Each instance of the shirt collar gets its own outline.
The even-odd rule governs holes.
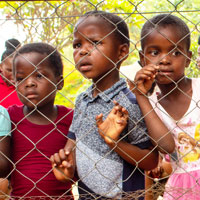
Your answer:
[[[84,98],[88,98],[88,101],[92,102],[93,101],[97,99],[97,98],[101,98],[102,99],[106,102],[108,102],[122,90],[127,87],[127,85],[125,79],[121,78],[120,79],[120,80],[114,84],[114,85],[103,92],[100,93],[95,97],[92,96],[93,86],[95,85],[91,85],[83,94]]]

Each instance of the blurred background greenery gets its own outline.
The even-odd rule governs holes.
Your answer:
[[[46,42],[57,47],[62,55],[64,66],[64,77],[65,87],[57,93],[56,99],[56,103],[68,106],[73,108],[76,96],[90,85],[91,81],[84,78],[75,68],[73,59],[72,36],[74,26],[78,18],[86,12],[97,9],[115,13],[122,17],[128,25],[130,30],[130,38],[131,42],[130,51],[130,55],[123,65],[131,65],[139,60],[138,52],[140,49],[140,30],[145,21],[152,17],[153,15],[161,13],[167,13],[175,15],[181,18],[186,22],[190,29],[192,38],[191,49],[193,51],[193,55],[190,67],[185,70],[188,77],[199,77],[199,70],[196,68],[197,44],[200,28],[199,23],[200,23],[199,16],[200,12],[199,7],[199,0],[161,0],[157,1],[153,0],[114,0],[110,1],[102,0],[69,0],[67,1],[0,1],[1,15],[1,22],[0,26],[11,21],[23,34],[23,40],[21,39],[22,44],[41,41]]]

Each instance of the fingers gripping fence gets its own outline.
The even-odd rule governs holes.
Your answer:
[[[119,95],[117,100],[108,94],[107,90],[103,91],[99,85],[107,80],[110,75],[119,73],[122,78],[128,78],[133,81],[136,71],[141,69],[137,61],[144,66],[139,57],[141,39],[147,38],[156,30],[173,46],[161,57],[157,61],[153,60],[143,51],[140,56],[147,62],[151,62],[155,65],[165,65],[163,60],[180,55],[190,61],[190,66],[185,69],[185,75],[190,78],[199,78],[199,70],[196,60],[198,56],[197,54],[199,30],[199,2],[194,0],[170,1],[166,0],[156,1],[151,0],[135,1],[127,1],[115,0],[111,2],[103,0],[79,1],[71,0],[67,1],[0,1],[1,12],[0,23],[1,50],[6,40],[13,38],[20,40],[21,46],[35,42],[44,42],[57,48],[37,60],[33,59],[39,55],[27,56],[30,51],[20,53],[20,48],[15,46],[15,51],[1,62],[1,87],[8,87],[9,93],[0,95],[0,104],[8,103],[15,98],[16,92],[25,105],[20,114],[15,111],[9,112],[11,120],[12,131],[6,134],[0,133],[0,171],[1,176],[0,183],[0,199],[135,199],[162,199],[165,191],[165,199],[200,199],[200,175],[198,171],[200,152],[199,143],[200,135],[199,122],[192,130],[193,118],[198,122],[199,104],[200,99],[184,90],[179,84],[185,77],[181,77],[178,82],[170,73],[163,74],[165,81],[174,83],[174,87],[158,100],[146,94],[153,106],[152,110],[142,116],[139,111],[132,113],[124,102],[125,97]],[[68,137],[67,133],[72,115],[72,110],[64,111],[60,115],[58,106],[54,113],[50,114],[45,106],[50,108],[56,91],[55,105],[63,105],[69,108],[75,109],[75,100],[80,93],[85,91],[92,83],[92,79],[96,81],[91,91],[101,93],[104,104],[100,107],[89,101],[90,110],[85,111],[79,101],[76,102],[76,117],[81,116],[76,129],[82,133],[76,137],[76,168],[79,174],[68,183],[62,183],[55,178],[53,171],[57,166],[52,168],[50,157],[64,147]],[[95,10],[103,10],[120,16],[128,25],[130,38],[119,31],[117,26],[109,19],[102,15],[105,24],[112,24],[112,29],[96,40],[79,30],[77,32],[81,38],[91,44],[92,48],[88,47],[87,51],[77,63],[74,52],[82,45],[80,40],[74,44],[73,33],[75,25],[80,17],[87,12]],[[143,24],[157,14],[175,15],[183,20],[189,28],[191,37],[191,45],[190,49],[193,53],[192,57],[179,47],[188,35],[184,35],[176,43],[155,24],[151,32],[140,38],[140,34]],[[106,144],[104,131],[98,131],[97,127],[96,116],[104,112],[103,121],[112,111],[115,99],[129,111],[128,118],[128,124],[122,132],[117,140],[110,138],[114,144],[112,147]],[[102,47],[107,39],[117,32],[130,42],[129,53],[122,56],[116,61],[113,55],[106,52]],[[157,140],[149,135],[143,126],[145,117],[150,114],[155,110],[166,124],[169,130],[166,134]],[[156,150],[159,146],[159,142],[172,132],[176,140],[176,147],[171,155],[161,146],[160,160],[156,168],[152,171],[146,166],[140,167]],[[193,106],[185,111],[179,119],[172,118],[174,112],[162,108],[163,102],[167,101],[175,89]],[[138,147],[148,135],[153,145],[147,154],[140,158],[134,157],[118,145],[125,142]],[[15,64],[20,61],[34,68],[25,74],[25,66],[19,73],[20,77],[14,69],[15,83],[3,71],[3,66],[9,58],[13,59],[15,54],[19,54]],[[42,70],[47,65],[51,65],[49,59],[57,50],[60,52],[64,66],[63,71],[63,80],[54,79],[47,67],[47,72]],[[79,64],[97,52],[103,61],[102,66],[95,72],[101,75],[87,74],[87,70],[80,70]],[[183,173],[186,178],[195,184],[191,185],[186,182],[181,186],[167,182],[172,176],[175,184]],[[144,186],[141,190],[140,182],[136,179],[143,174]],[[112,67],[108,69],[102,69],[105,62],[109,62]],[[122,174],[130,164],[132,169],[127,175]],[[26,88],[36,88],[34,92],[26,94]],[[151,55],[156,56],[160,50],[152,49]],[[0,118],[8,120],[10,119],[2,112]],[[172,172],[164,170],[166,165],[172,167]],[[124,165],[122,154],[127,159],[129,164]],[[154,91],[157,95],[160,91],[159,88],[156,84]],[[126,184],[138,189],[124,189]],[[79,22],[81,28],[81,22],[85,26],[87,18]],[[139,83],[134,81],[135,90]],[[115,43],[109,43],[108,50]],[[148,165],[154,166],[153,159]],[[82,185],[87,183],[88,190]],[[79,193],[78,189],[82,190],[85,194]],[[90,65],[87,60],[83,65]],[[106,128],[112,123],[108,121]],[[96,60],[94,65],[102,60]],[[137,138],[131,134],[137,133]],[[11,165],[11,171],[6,163]],[[131,95],[130,90],[126,95]],[[171,66],[169,60],[167,66]],[[64,88],[61,87],[64,80]],[[170,127],[170,123],[176,124]],[[119,63],[122,64],[119,70]],[[192,86],[197,87],[198,83]],[[27,126],[20,126],[27,123]],[[52,107],[50,111],[55,111]],[[21,119],[18,115],[22,115]],[[130,183],[134,180],[134,184]]]

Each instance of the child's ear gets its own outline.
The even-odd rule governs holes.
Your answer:
[[[191,61],[192,55],[192,51],[188,51],[187,56],[186,67],[188,67]]]
[[[140,61],[141,67],[145,66],[144,54],[142,50],[140,50],[139,53]]]
[[[127,59],[129,54],[129,45],[126,43],[122,44],[119,46],[119,62],[121,62]]]
[[[2,71],[2,63],[0,63],[0,71]]]
[[[58,75],[57,82],[57,90],[61,90],[63,88],[64,84],[63,76],[61,74],[59,77]]]

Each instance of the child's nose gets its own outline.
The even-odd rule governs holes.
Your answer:
[[[82,48],[80,52],[80,55],[84,55],[83,56],[88,54],[88,49],[87,51],[84,47],[84,49]]]
[[[36,85],[36,84],[33,78],[32,77],[28,77],[25,81],[26,85],[26,87],[32,87]]]
[[[164,54],[166,55],[162,55],[161,59],[159,60],[159,64],[170,64],[171,60],[170,62],[170,55],[168,54]]]
[[[90,49],[89,45],[86,45],[82,46],[82,47],[80,51],[80,55],[84,56],[90,54],[91,49]]]

